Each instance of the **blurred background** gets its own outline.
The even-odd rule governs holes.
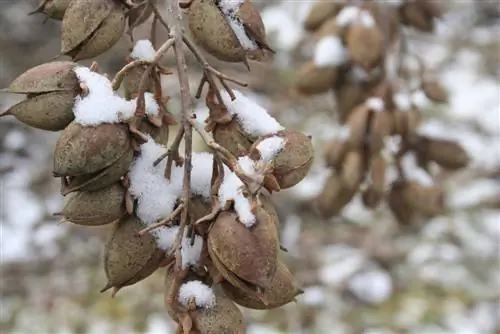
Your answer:
[[[409,47],[422,57],[426,65],[433,69],[450,94],[450,103],[445,106],[429,106],[425,113],[428,132],[458,140],[473,158],[469,167],[440,179],[448,191],[449,213],[431,219],[418,226],[400,226],[384,204],[373,212],[364,208],[359,198],[355,198],[338,217],[323,221],[309,210],[308,201],[320,192],[328,172],[323,161],[322,147],[338,129],[335,100],[329,94],[289,101],[287,88],[295,72],[311,55],[311,46],[301,24],[314,1],[288,1],[269,0],[255,2],[261,8],[270,44],[278,52],[273,63],[251,63],[252,72],[248,73],[242,65],[228,65],[209,58],[214,66],[249,83],[247,93],[264,106],[285,126],[313,135],[317,158],[309,176],[297,186],[272,196],[280,214],[282,243],[289,251],[282,256],[305,291],[296,302],[272,311],[243,310],[250,334],[283,333],[339,333],[354,334],[433,333],[500,334],[500,87],[500,11],[497,1],[457,0],[439,1],[447,12],[433,34],[422,34],[408,28]],[[108,228],[83,228],[59,222],[51,215],[61,209],[58,180],[51,177],[52,150],[59,135],[28,128],[11,117],[0,118],[0,234],[1,238],[0,289],[0,333],[175,333],[163,306],[163,270],[137,285],[124,289],[113,299],[99,292],[106,282],[101,266],[102,242]],[[1,0],[0,5],[0,87],[5,87],[16,77],[29,68],[50,60],[59,52],[59,22],[44,19],[43,15],[26,16],[38,3],[33,0]],[[124,36],[118,45],[97,60],[101,71],[112,75],[124,65],[131,42]],[[165,89],[172,98],[168,108],[178,115],[179,101],[176,77],[165,77]],[[193,94],[200,77],[199,65],[189,57],[189,70]],[[0,112],[16,102],[16,96],[0,93]],[[137,38],[148,35],[147,27],[134,33]],[[197,139],[195,148],[202,150],[204,145]],[[200,115],[207,112],[200,104],[197,110]],[[159,31],[158,38],[164,38],[166,33]]]

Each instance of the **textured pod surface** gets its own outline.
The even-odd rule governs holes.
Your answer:
[[[347,154],[342,166],[340,175],[343,185],[352,191],[356,191],[360,185],[363,179],[365,173],[362,153],[358,151],[352,151]]]
[[[324,155],[324,159],[327,166],[335,169],[340,170],[342,163],[347,152],[347,146],[345,140],[338,139],[334,139],[330,141],[325,145]]]
[[[73,109],[74,103],[74,93],[71,91],[54,91],[56,92],[47,93],[31,97],[13,106],[3,114],[8,115],[12,115],[25,124],[40,129],[50,131],[59,131],[65,129],[74,119]]]
[[[160,127],[158,127],[145,120],[145,121],[141,122],[141,124],[139,128],[139,130],[146,134],[148,134],[153,138],[155,142],[165,146],[167,146],[169,137],[169,126],[166,124],[164,124]]]
[[[62,210],[62,215],[64,219],[79,225],[92,226],[96,226],[111,223],[123,217],[126,213],[124,202],[125,189],[121,184],[117,183],[95,192],[79,192],[75,193],[67,199],[66,203]]]
[[[337,108],[339,116],[340,121],[344,123],[355,109],[354,108],[360,105],[368,97],[366,90],[364,86],[358,83],[345,83],[335,90],[335,96],[337,104]]]
[[[237,12],[236,15],[244,24],[245,33],[257,44],[257,48],[253,50],[245,50],[246,55],[249,59],[257,61],[265,61],[271,58],[271,53],[266,40],[266,33],[264,23],[258,10],[251,0],[245,0]]]
[[[383,34],[379,28],[375,26],[373,27],[366,27],[362,25],[354,25],[349,28],[346,38],[347,45],[354,62],[366,69],[369,70],[376,66],[382,58],[384,43],[384,38]]]
[[[433,32],[435,26],[433,17],[426,13],[425,9],[421,7],[418,2],[407,2],[401,7],[400,14],[401,22],[406,25],[412,26],[413,27],[424,32]]]
[[[95,57],[105,52],[115,45],[124,33],[126,24],[126,19],[124,10],[120,5],[115,4],[113,9],[109,15],[92,35],[78,47],[75,51],[70,53],[74,60],[81,60]]]
[[[102,124],[94,127],[85,127],[73,122],[64,130],[56,144],[54,155],[54,164],[53,173],[57,176],[75,176],[95,173],[111,165],[124,155],[131,147],[129,133],[126,125],[118,124]]]
[[[333,88],[334,85],[337,80],[338,72],[337,68],[333,67],[317,67],[313,61],[309,61],[300,68],[297,74],[295,87],[299,93],[307,95],[320,94],[328,91]]]
[[[349,135],[348,144],[349,148],[360,148],[363,144],[367,129],[368,115],[369,117],[370,109],[365,105],[360,105],[352,110],[347,118],[346,123],[350,130]]]
[[[123,80],[124,95],[126,99],[130,100],[136,98],[139,90],[140,81],[143,75],[146,70],[147,66],[137,66],[128,72],[125,76]],[[150,77],[148,77],[145,92],[154,93],[154,87],[153,82]]]
[[[203,49],[220,60],[231,62],[239,62],[245,60],[245,52],[236,36],[221,11],[212,0],[194,0],[189,9],[188,18],[190,30],[197,43],[201,45]]]
[[[269,288],[264,290],[261,299],[253,295],[249,295],[230,284],[226,281],[222,282],[221,286],[225,294],[233,301],[241,306],[253,309],[270,309],[279,307],[293,301],[297,295],[301,293],[301,291],[295,284],[292,275],[284,263],[278,262],[276,272],[271,281]]]
[[[280,222],[278,213],[272,201],[271,196],[262,193],[259,198],[260,201],[263,209],[267,212],[277,229],[279,230],[279,228]]]
[[[214,128],[212,133],[215,141],[219,144],[224,147],[236,156],[240,157],[248,154],[249,150],[252,145],[252,143],[248,137],[244,133],[241,127],[236,119],[233,119],[230,123],[226,124],[216,124]]]
[[[220,214],[214,223],[208,235],[208,245],[221,261],[228,269],[239,277],[253,284],[263,287],[267,287],[276,269],[278,249],[278,237],[276,228],[269,215],[262,208],[257,208],[256,213],[257,222],[252,228],[248,228],[238,221],[236,214],[228,212],[224,212]]]
[[[131,27],[136,27],[140,25],[146,21],[150,18],[153,12],[153,8],[150,3],[145,3],[135,8],[132,8],[128,13],[128,26]],[[139,1],[135,0],[134,3],[138,4],[142,1]],[[152,2],[154,3],[152,4],[156,4],[156,0]]]
[[[149,233],[140,236],[138,232],[145,227],[137,218],[130,216],[118,221],[105,246],[104,261],[105,272],[108,279],[107,288],[114,287],[119,288],[124,286],[131,285],[151,275],[159,266],[165,255],[164,251],[157,248],[156,239]]]
[[[126,153],[110,166],[94,174],[72,177],[67,187],[62,191],[62,195],[65,195],[75,191],[96,191],[104,188],[120,180],[128,170],[133,160],[133,150],[129,149]]]
[[[331,1],[318,1],[311,9],[304,22],[304,28],[307,30],[315,30],[319,28],[330,18],[334,17],[341,9],[343,5],[342,3]]]
[[[73,70],[77,64],[69,61],[56,61],[39,65],[26,71],[14,80],[7,89],[8,92],[15,93],[29,94],[30,93],[37,94],[63,90],[72,90],[78,87],[78,80]]]
[[[409,205],[409,204],[406,200],[405,195],[407,186],[406,182],[400,181],[395,181],[391,186],[387,201],[390,209],[393,214],[399,223],[403,225],[408,225],[412,223],[416,213],[415,209]]]
[[[384,141],[390,134],[392,130],[392,119],[390,114],[386,112],[375,112],[371,120],[370,143],[370,149],[372,154],[376,154],[380,152],[384,146]]]
[[[38,11],[43,13],[45,14],[52,19],[58,20],[62,20],[67,9],[71,1],[72,0],[49,0],[45,2],[44,1],[43,5]]]
[[[324,218],[330,218],[340,213],[343,208],[349,203],[354,196],[356,192],[346,187],[343,183],[340,177],[333,172],[326,181],[322,191],[313,202],[315,209],[320,216]]]
[[[109,16],[115,5],[112,0],[81,0],[77,1],[72,1],[67,9],[62,22],[61,31],[61,53],[66,54],[74,50],[78,47],[94,33],[108,16]]]
[[[461,145],[455,141],[435,138],[421,138],[417,147],[418,151],[429,160],[433,161],[443,168],[450,170],[455,170],[463,168],[467,166],[470,160],[470,159],[467,153]]]

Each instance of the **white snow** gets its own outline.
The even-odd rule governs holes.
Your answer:
[[[351,130],[349,126],[348,125],[344,125],[340,127],[339,128],[336,138],[342,141],[347,141],[349,138],[351,134]]]
[[[302,30],[293,14],[289,8],[291,4],[287,3],[286,5],[282,3],[274,6],[272,5],[266,6],[261,12],[262,19],[266,28],[266,34],[271,35],[276,34],[276,39],[273,43],[273,46],[281,50],[291,50],[300,42],[302,35]]]
[[[239,9],[241,5],[246,1],[244,0],[219,0],[218,5],[225,14],[234,13],[236,13]]]
[[[128,101],[116,94],[113,90],[111,82],[104,76],[92,71],[88,68],[84,67],[77,67],[75,72],[80,82],[84,84],[88,87],[88,94],[85,96],[77,96],[75,100],[75,105],[73,110],[75,117],[75,122],[84,126],[93,126],[105,123],[119,123],[125,121],[134,115],[136,107],[136,100],[132,100]],[[145,93],[145,110],[148,115],[157,115],[159,111],[159,106],[151,93]]]
[[[201,236],[195,234],[194,242],[191,246],[191,238],[187,236],[187,230],[183,237],[181,245],[181,249],[182,267],[186,268],[191,265],[196,265],[200,258],[201,253],[203,246],[203,240]]]
[[[177,234],[179,230],[179,226],[175,226],[171,227],[160,227],[150,232],[157,238],[157,244],[160,249],[164,250],[168,250],[174,245]]]
[[[380,98],[376,97],[369,97],[365,102],[366,106],[371,110],[375,112],[381,112],[385,110],[385,105],[384,101]]]
[[[434,181],[432,177],[425,171],[417,166],[415,154],[411,153],[405,155],[402,160],[403,169],[408,179],[416,181],[425,187],[434,185]]]
[[[420,109],[427,109],[432,106],[433,102],[427,97],[423,91],[424,90],[418,90],[414,92],[413,92],[411,96],[411,100],[413,105],[414,105]]]
[[[404,4],[404,0],[378,0],[378,2],[391,6],[398,7],[402,6]]]
[[[156,53],[156,51],[153,46],[150,40],[146,39],[144,40],[139,40],[135,45],[130,56],[132,59],[137,60],[153,61],[155,57]]]
[[[210,308],[214,306],[216,302],[216,298],[214,293],[212,289],[207,285],[204,284],[200,281],[196,280],[187,282],[181,285],[179,292],[179,300],[183,305],[187,307],[189,305],[189,301],[194,298],[196,306],[202,308]]]
[[[345,63],[349,60],[349,51],[347,50],[338,36],[330,35],[324,37],[320,39],[315,48],[314,55],[314,62],[317,67],[335,67],[341,65]]]
[[[408,111],[411,109],[412,105],[412,98],[409,93],[402,92],[398,92],[393,95],[393,101],[398,111]]]
[[[191,186],[191,190],[193,194],[201,196],[206,200],[210,200],[211,196],[211,186],[213,159],[213,155],[209,153],[204,152],[200,153],[193,153],[192,156]]]
[[[342,27],[346,27],[352,23],[359,23],[364,26],[370,28],[376,25],[374,18],[368,11],[364,10],[359,7],[355,6],[345,6],[339,13],[336,18],[336,22],[338,26]]]
[[[246,133],[257,136],[262,136],[274,134],[285,129],[281,124],[280,124],[262,107],[248,98],[240,92],[236,90],[233,90],[236,99],[232,102],[229,94],[224,90],[220,91],[224,104],[227,108],[230,114],[236,116],[238,122]]]
[[[261,156],[261,160],[265,163],[267,163],[273,159],[285,146],[286,142],[284,138],[278,136],[274,136],[265,139],[260,142],[256,147],[259,152]]]
[[[356,274],[348,283],[349,289],[359,298],[364,301],[374,304],[378,304],[384,302],[391,296],[393,288],[392,287],[392,280],[390,276],[387,272],[380,270],[372,270]]]
[[[218,3],[218,5],[225,17],[229,25],[234,32],[244,50],[254,50],[258,48],[258,46],[247,34],[243,25],[240,18],[236,14],[242,4],[243,4],[244,0],[223,0]]]

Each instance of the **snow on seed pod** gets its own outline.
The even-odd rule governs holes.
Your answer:
[[[42,0],[41,4],[32,12],[28,14],[31,15],[37,13],[43,13],[48,17],[55,20],[62,20],[67,9],[71,1],[72,0]]]
[[[56,176],[76,176],[94,173],[99,171],[111,165],[126,153],[131,150],[131,142],[127,126],[122,124],[102,124],[97,126],[85,127],[73,122],[64,130],[56,144],[54,155],[54,161],[53,174]]]
[[[75,60],[81,60],[91,58],[100,55],[112,47],[119,39],[122,36],[125,29],[125,11],[122,5],[112,0],[82,0],[78,1],[72,1],[67,9],[62,22],[61,33],[61,53],[70,56]]]
[[[251,283],[264,288],[268,286],[276,268],[278,249],[278,237],[277,230],[274,223],[268,213],[258,206],[255,210],[256,222],[253,226],[249,228],[239,222],[236,213],[224,212],[219,215],[213,224],[208,236],[208,247],[229,270],[239,277]]]
[[[96,226],[108,224],[120,219],[126,214],[124,202],[125,189],[120,183],[115,184],[94,192],[76,192],[68,197],[61,213],[62,217],[66,220],[75,224],[86,226]]]
[[[102,291],[112,288],[119,289],[136,283],[146,278],[154,272],[158,268],[165,257],[165,252],[157,247],[157,243],[156,239],[152,234],[148,233],[141,235],[137,234],[145,227],[136,217],[128,216],[117,222],[115,227],[105,245],[104,260],[104,267],[108,283]]]

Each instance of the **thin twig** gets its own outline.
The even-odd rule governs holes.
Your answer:
[[[161,227],[167,225],[173,221],[179,214],[184,208],[185,205],[182,203],[178,205],[178,206],[170,216],[165,219],[142,230],[138,232],[139,235],[143,235],[146,233]]]

